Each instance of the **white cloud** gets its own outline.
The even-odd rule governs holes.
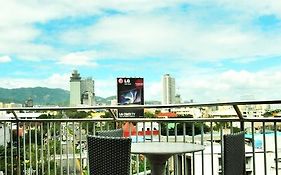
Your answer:
[[[241,13],[245,15],[241,16],[242,15],[237,15],[243,18],[244,18],[249,16],[254,17],[261,15],[275,15],[281,18],[281,5],[280,1],[272,0],[262,1],[264,0],[257,0],[253,2],[252,2],[245,0],[232,1],[216,0],[217,4],[219,4],[224,8],[227,10],[235,11],[239,14]]]
[[[93,52],[74,52],[76,53],[71,53],[64,56],[60,59],[58,63],[61,64],[71,65],[78,66],[93,66],[93,67],[97,66],[97,63],[95,61],[96,54]]]
[[[117,90],[116,79],[111,78],[109,79],[94,79],[95,83],[95,92],[96,96],[104,97],[115,96],[117,95]]]
[[[59,74],[54,74],[49,77],[45,79],[41,79],[23,78],[10,78],[8,77],[4,78],[0,78],[0,87],[7,88],[12,88],[31,87],[40,87],[57,88],[61,88],[67,90],[69,90],[69,79],[70,75],[66,74],[61,75]]]
[[[204,102],[208,101],[225,100],[230,101],[241,100],[245,95],[253,99],[245,99],[247,100],[261,100],[280,99],[281,97],[280,93],[281,83],[277,83],[281,81],[281,71],[277,71],[275,70],[271,71],[267,70],[254,73],[246,71],[238,71],[230,70],[221,73],[211,72],[208,74],[195,76],[191,78],[181,79],[175,81],[181,83],[176,85],[180,87],[180,93],[184,99],[193,99],[196,101]]]
[[[9,56],[1,56],[0,59],[0,63],[4,63],[9,62],[12,60]]]
[[[161,83],[160,81],[158,82],[145,82],[144,87],[144,99],[147,100],[156,100],[161,101],[162,97],[162,93],[161,95],[162,89]]]
[[[133,58],[148,56],[169,56],[173,58],[210,60],[208,59],[242,58],[258,56],[277,55],[281,54],[278,47],[281,43],[281,37],[279,33],[274,33],[270,36],[258,32],[254,30],[249,31],[242,28],[245,24],[244,17],[232,24],[220,22],[216,27],[216,23],[208,26],[201,24],[196,13],[191,9],[186,13],[179,13],[178,10],[172,10],[165,13],[160,13],[164,8],[176,9],[183,3],[192,5],[209,13],[209,11],[203,9],[207,8],[209,3],[213,4],[214,8],[219,8],[229,10],[236,14],[239,12],[240,16],[253,16],[266,14],[281,14],[281,3],[272,0],[267,2],[253,3],[244,0],[234,2],[217,0],[213,2],[203,1],[188,1],[178,0],[174,1],[164,0],[157,0],[152,2],[148,0],[137,0],[133,1],[127,0],[121,2],[116,0],[104,1],[97,1],[85,0],[82,2],[72,2],[65,0],[58,1],[50,3],[47,1],[30,1],[24,2],[13,0],[2,3],[0,9],[1,13],[0,18],[1,22],[0,47],[1,52],[7,54],[16,54],[25,59],[52,59],[61,57],[63,51],[50,45],[38,44],[31,43],[42,34],[39,30],[35,28],[34,23],[43,23],[53,20],[57,20],[81,16],[102,15],[104,10],[113,10],[120,11],[124,15],[116,16],[104,16],[99,20],[97,24],[87,29],[75,28],[75,31],[69,31],[61,36],[64,40],[70,43],[86,45],[97,45],[104,49],[99,50],[101,58],[109,57],[122,58],[126,57]],[[10,15],[11,11],[16,12],[16,15]]]
[[[250,30],[244,30],[243,24],[230,24],[212,25],[206,28],[206,26],[198,23],[195,18],[173,15],[172,16],[164,15],[160,16],[147,14],[149,15],[119,16],[104,18],[91,27],[84,29],[74,31],[70,31],[61,36],[65,42],[85,43],[96,45],[102,45],[105,49],[99,49],[100,55],[104,57],[124,58],[157,57],[165,57],[172,60],[179,58],[189,60],[212,60],[233,59],[237,60],[252,57],[259,58],[269,56],[281,55],[280,49],[281,41],[281,34],[272,32],[272,34],[262,33],[254,29]]]
[[[45,80],[43,80],[44,85],[48,86],[46,87],[57,88],[61,88],[67,90],[69,90],[69,86],[70,74],[56,74],[58,73],[51,75],[50,77]]]

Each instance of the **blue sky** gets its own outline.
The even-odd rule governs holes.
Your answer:
[[[176,92],[181,95],[183,101],[193,99],[197,102],[205,102],[221,100],[233,101],[238,100],[262,100],[281,99],[281,26],[281,1],[264,1],[260,0],[252,1],[238,0],[234,1],[218,0],[211,1],[205,0],[117,0],[100,0],[94,1],[90,0],[76,1],[63,0],[51,1],[44,0],[40,1],[31,0],[25,1],[11,0],[1,2],[0,13],[0,87],[8,88],[31,87],[40,86],[44,87],[69,89],[69,78],[73,70],[77,69],[83,77],[92,77],[95,81],[96,95],[104,97],[116,95],[116,77],[143,77],[145,81],[145,100],[161,100],[161,78],[164,74],[168,73],[176,79]]]

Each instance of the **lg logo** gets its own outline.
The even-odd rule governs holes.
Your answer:
[[[125,85],[131,85],[130,79],[124,79],[120,78],[119,80],[118,78],[118,83],[121,84],[125,83],[123,84]]]
[[[130,84],[130,79],[124,79],[124,84],[127,84],[125,85]]]

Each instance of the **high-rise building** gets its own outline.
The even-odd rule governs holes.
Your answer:
[[[81,104],[81,92],[80,88],[81,83],[81,79],[80,75],[77,70],[74,70],[71,77],[70,78],[70,106],[76,106],[80,104]]]
[[[175,78],[171,77],[169,74],[165,74],[162,78],[162,104],[171,104],[175,103]]]
[[[94,105],[94,80],[93,82],[92,78],[85,78],[87,79],[82,79],[81,82],[81,102],[82,104],[86,104],[92,106],[90,105]]]
[[[73,106],[86,105],[90,106],[95,104],[94,101],[95,94],[94,91],[94,81],[90,78],[85,79],[81,79],[80,75],[77,70],[74,70],[71,77],[70,78],[70,106]]]

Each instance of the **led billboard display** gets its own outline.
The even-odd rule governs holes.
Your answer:
[[[143,105],[144,103],[144,83],[143,78],[117,78],[117,101],[118,105],[133,105],[131,104],[137,105],[135,104]],[[118,112],[118,117],[124,118],[137,117],[143,117],[144,113],[143,109],[131,108],[129,109],[119,109]]]

